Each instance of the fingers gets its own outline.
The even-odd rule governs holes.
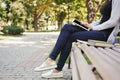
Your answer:
[[[85,22],[81,23],[88,28],[91,29],[92,29],[92,27],[89,23]]]

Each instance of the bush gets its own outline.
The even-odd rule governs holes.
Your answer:
[[[24,29],[19,26],[13,25],[9,25],[11,26],[5,26],[4,25],[3,30],[0,31],[4,33],[4,34],[17,35],[18,35],[24,32]]]

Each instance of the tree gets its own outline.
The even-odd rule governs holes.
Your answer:
[[[56,15],[56,19],[58,22],[58,30],[60,30],[62,28],[63,22],[67,15],[69,6],[68,5],[75,0],[54,0],[55,4],[56,4],[55,7],[56,8],[55,11]]]
[[[58,23],[59,31],[62,27],[64,19],[65,20],[69,22],[70,19],[75,18],[84,21],[88,20],[88,22],[92,22],[95,18],[95,15],[97,15],[98,10],[101,5],[105,0],[102,0],[101,2],[97,0],[23,0],[1,0],[0,2],[6,4],[4,8],[0,6],[0,17],[7,23],[11,22],[12,24],[21,25],[25,25],[28,30],[28,28],[29,26],[33,26],[34,30],[34,31],[38,31],[40,24],[44,21],[42,20],[46,20],[47,23],[49,21],[47,20],[57,21]],[[86,18],[87,15],[87,20]],[[87,9],[86,7],[87,5]]]
[[[7,15],[9,11],[10,5],[9,7],[9,2],[7,1],[1,0],[0,3],[1,4],[0,7],[0,16],[1,20],[7,23],[8,21],[8,16]]]
[[[82,21],[86,20],[87,11],[86,7],[85,3],[86,5],[86,1],[84,0],[74,0],[74,1],[71,5],[71,9],[70,7],[71,13],[71,17]]]
[[[18,1],[14,1],[16,2],[12,2],[10,5],[10,9],[11,9],[9,13],[8,14],[9,17],[12,22],[12,24],[16,25],[20,25],[20,23],[24,23],[25,21],[26,13],[24,9],[24,7],[22,3]],[[17,5],[16,6],[16,4],[17,4]]]
[[[5,20],[5,15],[6,17],[5,13],[6,15],[5,6],[6,8],[5,2],[4,4],[1,0],[0,3],[1,4],[0,7],[0,20]]]
[[[25,6],[25,9],[27,13],[27,16],[30,15],[33,17],[33,25],[34,31],[36,31],[37,33],[38,29],[38,24],[39,20],[44,12],[48,10],[50,10],[49,7],[52,1],[53,0],[24,0],[26,1],[22,1]]]
[[[58,30],[62,30],[61,29],[63,25],[63,22],[65,18],[67,15],[66,8],[65,10],[64,6],[60,5],[58,9],[56,11],[56,19],[58,23]]]
[[[87,12],[87,21],[90,23],[94,20],[97,13],[101,5],[101,3],[105,1],[106,0],[86,0]]]
[[[24,18],[26,14],[25,15],[25,11],[21,2],[14,0],[2,0],[2,4],[3,2],[5,4],[4,11],[5,11],[4,16],[2,19],[5,19],[6,24],[9,25],[11,24],[16,25],[20,25],[23,21],[24,23]],[[16,6],[16,4],[17,4],[17,5]]]

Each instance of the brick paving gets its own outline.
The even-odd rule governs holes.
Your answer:
[[[37,66],[41,64],[47,57],[51,51],[55,43],[59,33],[57,32],[51,32],[49,33],[25,33],[24,36],[20,37],[15,37],[3,40],[0,40],[0,80],[70,80],[71,78],[71,70],[69,69],[67,69],[67,65],[65,66],[63,72],[64,70],[64,76],[63,78],[51,79],[45,79],[40,77],[41,74],[45,72],[46,71],[40,72],[34,72],[33,69]]]

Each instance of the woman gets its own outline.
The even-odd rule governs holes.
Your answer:
[[[62,29],[55,46],[52,52],[49,57],[43,64],[38,67],[37,67],[33,70],[38,71],[39,71],[51,69],[53,70],[51,70],[46,73],[41,75],[42,77],[47,78],[63,77],[63,74],[62,69],[64,65],[67,58],[68,57],[71,50],[72,42],[75,42],[77,39],[82,40],[88,41],[86,40],[91,39],[105,41],[110,40],[108,41],[113,43],[115,39],[114,40],[114,35],[117,34],[119,26],[116,25],[118,25],[120,21],[119,22],[120,16],[120,8],[119,10],[120,4],[120,0],[107,0],[105,4],[101,7],[100,11],[102,15],[102,18],[98,21],[94,22],[90,24],[86,23],[83,23],[84,25],[90,29],[91,29],[90,31],[86,31],[74,25],[68,24],[64,25],[64,27]],[[60,53],[60,57],[57,64],[56,66],[55,60],[59,53]],[[108,38],[110,34],[110,38],[108,40]],[[53,67],[54,69],[52,69]]]

